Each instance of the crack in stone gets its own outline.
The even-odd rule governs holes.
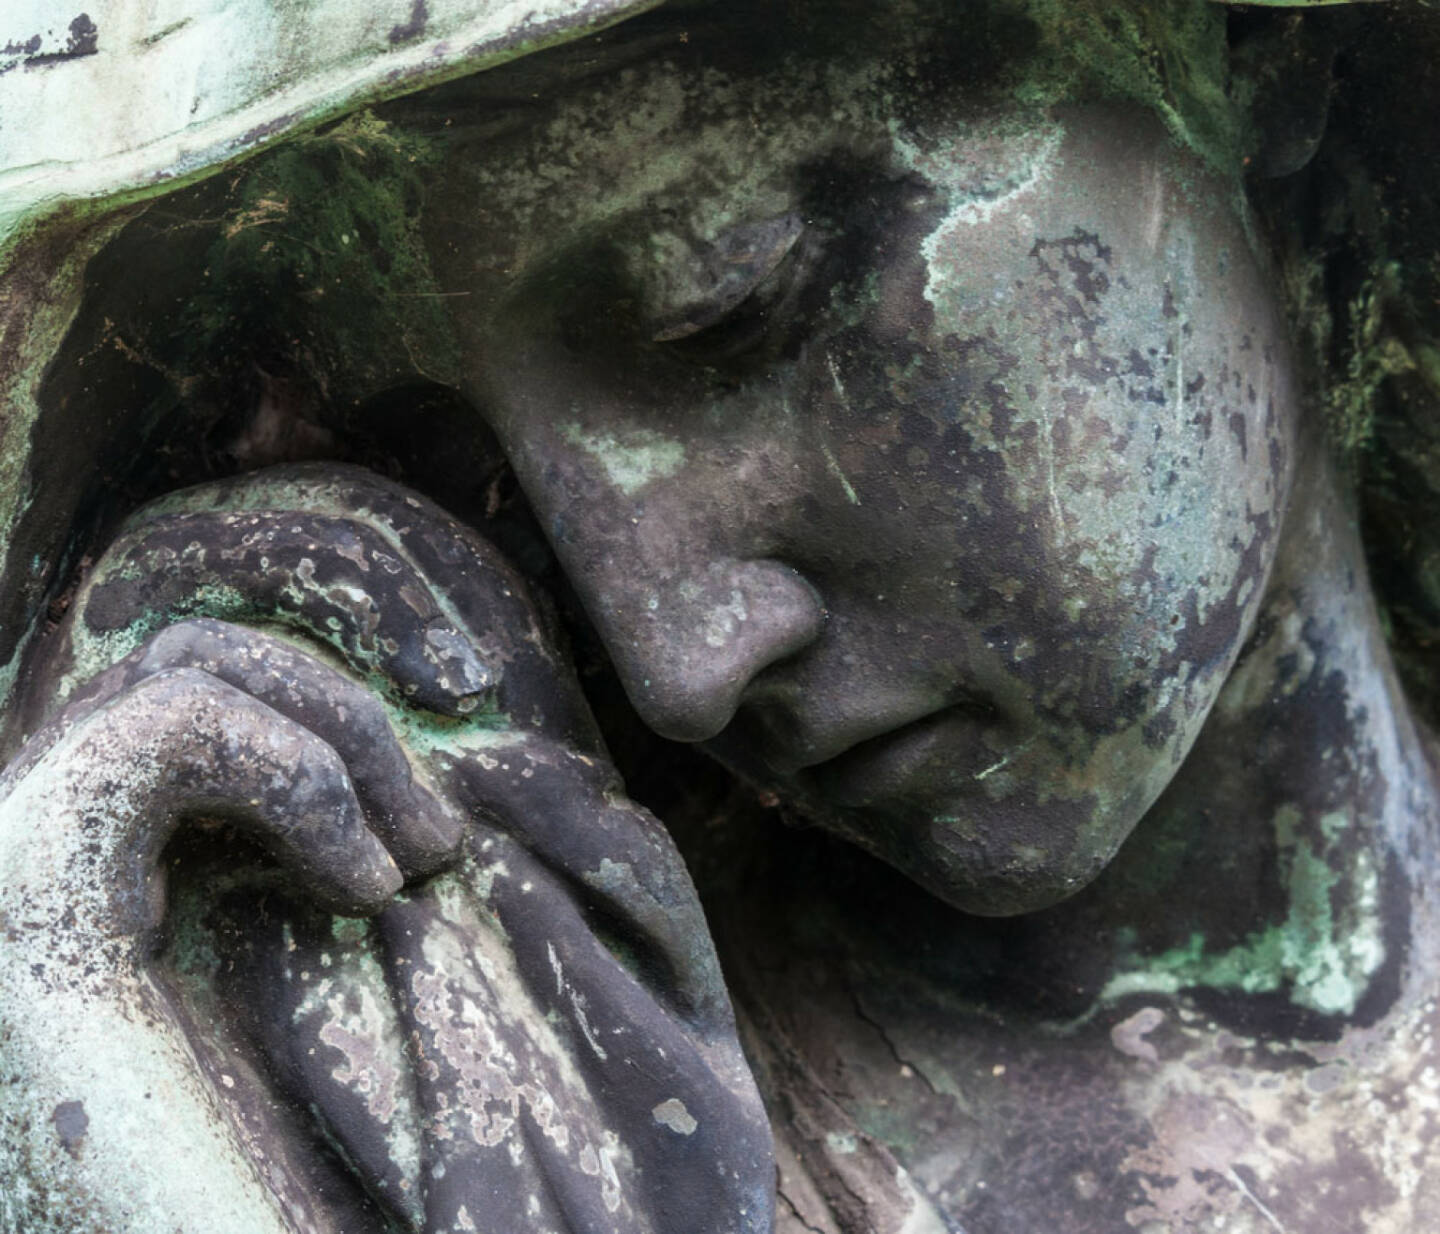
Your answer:
[[[777,1184],[777,1197],[782,1200],[801,1226],[812,1234],[825,1234],[824,1230],[808,1221],[795,1203],[782,1187]]]
[[[865,1011],[858,994],[852,988],[849,992],[852,1005],[857,1017],[876,1032],[882,1040],[891,1056],[898,1066],[909,1071],[919,1078],[929,1091],[937,1097],[942,1095],[921,1066],[903,1056],[883,1024]]]

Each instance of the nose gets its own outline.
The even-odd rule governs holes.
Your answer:
[[[660,433],[676,404],[693,396],[692,386],[648,385],[635,376],[644,366],[616,367],[628,352],[598,354],[558,337],[547,289],[537,283],[535,306],[522,294],[494,331],[477,338],[475,400],[486,412],[570,582],[599,634],[633,705],[646,725],[671,740],[700,743],[726,728],[758,674],[816,642],[825,625],[821,595],[798,570],[770,555],[787,544],[784,510],[798,510],[810,473],[798,462],[792,424],[764,415],[726,428]]]
[[[657,733],[676,741],[699,742],[715,736],[730,722],[748,686],[762,670],[802,650],[819,637],[826,617],[820,595],[798,571],[777,561],[721,559],[678,575],[626,577],[603,580],[578,580],[590,610],[628,694],[642,719]]]

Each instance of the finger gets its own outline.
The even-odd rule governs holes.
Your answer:
[[[483,1200],[495,1228],[683,1230],[694,1234],[770,1230],[774,1219],[768,1196],[774,1168],[768,1123],[732,1030],[720,1036],[697,1032],[658,998],[655,974],[636,970],[595,933],[595,923],[569,888],[515,841],[499,837],[484,855],[485,879],[449,877],[398,900],[375,920],[399,1013],[419,1060],[414,1086],[423,1112],[425,1205],[430,1229],[455,1229],[460,1211]],[[607,1159],[605,1144],[618,1132],[626,1148],[623,1156]],[[543,1197],[544,1209],[523,1208],[531,1195]]]
[[[266,894],[263,899],[231,897],[210,909],[205,920],[224,950],[212,968],[220,1004],[235,1009],[240,1030],[262,1050],[266,1072],[279,1091],[323,1129],[327,1140],[342,1147],[343,1157],[370,1196],[397,1219],[386,1231],[416,1234],[425,1229],[418,1146],[422,1127],[413,1074],[419,1061],[398,1013],[372,928],[358,929],[353,921],[338,929],[334,918],[303,904]],[[358,1229],[374,1232],[373,1223],[324,1227],[336,1234]]]
[[[342,514],[391,545],[395,555],[413,565],[459,628],[464,628],[491,668],[503,662],[503,675],[495,692],[495,705],[518,727],[543,733],[593,755],[603,751],[603,742],[567,658],[559,651],[560,635],[544,609],[535,602],[524,579],[487,539],[420,495],[363,468],[327,463],[280,466],[201,486],[165,497],[133,515],[129,525],[138,532],[150,523],[185,512],[287,511],[329,517]]]
[[[345,764],[368,823],[407,877],[422,877],[440,870],[454,855],[463,834],[462,816],[415,780],[412,767],[394,734],[382,705],[372,693],[323,663],[282,641],[253,630],[208,619],[196,619],[166,628],[124,663],[125,670],[111,688],[118,689],[168,668],[195,667],[245,692],[326,741]]]
[[[415,780],[412,767],[395,736],[381,703],[371,692],[288,643],[254,630],[209,619],[194,619],[166,628],[139,649],[86,684],[73,695],[62,724],[70,725],[154,673],[173,668],[194,667],[247,693],[327,742],[343,760],[367,821],[407,878],[423,877],[438,871],[452,858],[463,835],[464,821],[459,813]],[[33,764],[57,732],[36,734],[15,766]]]
[[[581,892],[579,898],[607,929],[622,936],[626,950],[666,976],[658,996],[699,1032],[721,1037],[733,1032],[733,1018],[723,978],[694,885],[673,840],[656,817],[626,798],[613,767],[552,742],[522,735],[507,749],[490,748],[489,757],[458,760],[454,772],[454,788],[461,800],[483,803],[486,815]]]
[[[432,503],[399,486],[362,469],[350,468],[329,472],[328,492],[342,491],[349,508],[357,509],[369,524],[392,536],[425,577],[441,583],[479,648],[495,648],[504,661],[504,675],[497,692],[497,704],[516,728],[541,733],[588,754],[604,754],[604,745],[563,644],[563,638],[548,609],[538,603],[525,579],[485,537]]]
[[[200,614],[234,620],[277,619],[291,623],[332,644],[361,672],[374,673],[396,684],[409,702],[443,714],[462,715],[476,711],[492,694],[500,675],[499,661],[487,662],[464,629],[444,611],[435,591],[406,558],[373,529],[350,518],[289,511],[201,512],[156,517],[122,536],[105,553],[75,598],[68,629],[72,658],[78,666],[105,657],[105,649],[137,640],[147,631],[178,618]]]
[[[65,917],[98,937],[133,934],[158,924],[165,907],[160,855],[182,820],[199,816],[229,820],[268,848],[306,894],[334,911],[367,916],[387,903],[403,880],[380,840],[368,829],[342,760],[322,739],[250,695],[193,667],[158,671],[119,693],[66,730],[0,803],[0,856],[8,876],[7,897],[26,905],[37,921]]]

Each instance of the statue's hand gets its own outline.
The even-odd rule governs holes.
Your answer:
[[[279,467],[178,492],[135,513],[79,588],[49,659],[60,696],[163,624],[198,613],[238,621],[275,623],[332,647],[367,684],[347,709],[308,704],[308,676],[281,688],[289,668],[266,672],[262,653],[221,656],[246,678],[274,683],[275,699],[293,699],[293,715],[345,753],[363,803],[417,765],[482,839],[493,826],[585,890],[585,898],[631,934],[631,948],[669,976],[663,993],[698,1023],[730,1031],[730,1008],[712,952],[693,943],[709,934],[685,868],[661,824],[627,800],[576,679],[524,580],[483,537],[412,492],[361,469],[336,465]],[[434,873],[446,850],[424,831],[408,840],[409,814],[379,810],[373,821],[407,875]],[[334,715],[358,712],[358,696],[372,692],[405,737],[406,754],[397,753],[380,706],[362,731]],[[218,661],[198,630],[182,640],[212,668]],[[370,755],[371,733],[386,744],[384,759]],[[168,644],[147,652],[147,662],[176,649]]]
[[[161,625],[200,615],[278,626],[330,645],[373,695],[374,721],[345,733],[358,704],[329,705],[323,688],[278,657],[315,663],[278,643],[257,648],[210,621],[178,625],[110,672],[123,676],[179,660],[224,675],[329,741],[349,765],[359,799],[407,876],[445,865],[453,817],[407,809],[392,787],[421,777],[468,825],[458,866],[385,911],[344,972],[334,929],[298,902],[254,923],[232,966],[215,973],[224,1007],[254,1006],[265,1057],[298,1108],[314,1110],[372,1192],[414,1229],[461,1229],[480,1210],[499,1228],[690,1230],[693,1234],[769,1230],[773,1165],[765,1116],[740,1052],[724,985],[694,888],[664,828],[624,796],[573,675],[523,582],[484,539],[408,491],[350,467],[282,468],[180,493],[137,514],[84,582],[51,649],[60,693],[85,698],[113,687],[77,685]],[[371,741],[388,742],[394,726],[402,752],[372,756]],[[405,1123],[418,1123],[413,1151],[399,1151]]]
[[[348,712],[359,730],[380,739],[380,760],[397,754],[365,693],[324,666],[254,632],[199,623],[172,628],[102,676],[33,740],[0,781],[0,1031],[4,1060],[0,1096],[0,1177],[8,1178],[4,1228],[28,1231],[221,1231],[254,1234],[332,1227],[305,1222],[309,1202],[279,1140],[264,1135],[265,1112],[222,1108],[255,1088],[242,1077],[207,1075],[171,996],[147,965],[165,903],[161,854],[176,828],[193,816],[227,820],[266,846],[308,895],[350,916],[373,914],[391,900],[403,877],[377,830],[385,832],[411,863],[428,864],[453,845],[458,829],[437,803],[409,784],[372,786],[371,818],[408,814],[416,826],[371,828],[341,756],[348,736],[326,723]]]
[[[339,775],[347,776],[367,822],[407,881],[432,874],[455,857],[464,830],[459,812],[416,780],[411,764],[396,738],[383,707],[375,693],[293,645],[248,627],[197,617],[165,628],[148,642],[75,692],[63,722],[31,742],[18,766],[30,762],[78,714],[86,714],[158,673],[191,668],[246,694],[272,711],[277,731],[282,717],[328,746]],[[277,800],[284,798],[284,784],[273,786]]]
[[[30,725],[80,684],[135,647],[159,627],[192,616],[278,625],[332,647],[395,711],[447,719],[498,717],[501,726],[540,731],[588,752],[602,746],[582,696],[523,580],[485,540],[424,499],[357,467],[314,465],[277,468],[178,492],[135,513],[81,584],[47,657],[53,676],[27,704]]]

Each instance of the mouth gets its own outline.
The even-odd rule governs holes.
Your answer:
[[[1045,907],[1080,890],[1108,861],[1074,842],[1097,809],[1093,797],[1062,794],[1051,799],[1034,795],[1037,779],[1054,778],[1057,769],[1041,730],[994,705],[967,698],[862,734],[848,742],[839,741],[837,728],[827,757],[784,761],[797,746],[766,740],[772,729],[752,715],[728,727],[705,748],[736,773],[793,807],[792,818],[824,829],[886,861],[954,908],[984,916],[1006,916]],[[777,734],[799,731],[799,718],[782,714],[765,719],[790,726]]]
[[[809,728],[814,737],[801,741],[793,736],[801,726],[793,717],[772,713],[751,715],[744,724],[735,724],[706,746],[716,755],[749,778],[784,791],[797,790],[813,802],[843,808],[860,808],[881,803],[925,805],[927,801],[953,796],[956,791],[973,792],[987,770],[1006,760],[1008,751],[991,743],[1001,731],[997,709],[980,699],[967,699],[922,711],[897,709],[892,718],[872,719],[857,736],[854,727],[834,724]],[[1007,733],[1001,747],[1014,745]]]
[[[992,710],[969,703],[947,706],[858,742],[827,759],[798,771],[797,778],[818,798],[838,807],[861,808],[884,802],[922,806],[938,797],[951,798],[958,791],[973,792],[988,770],[1005,758],[984,740]]]

